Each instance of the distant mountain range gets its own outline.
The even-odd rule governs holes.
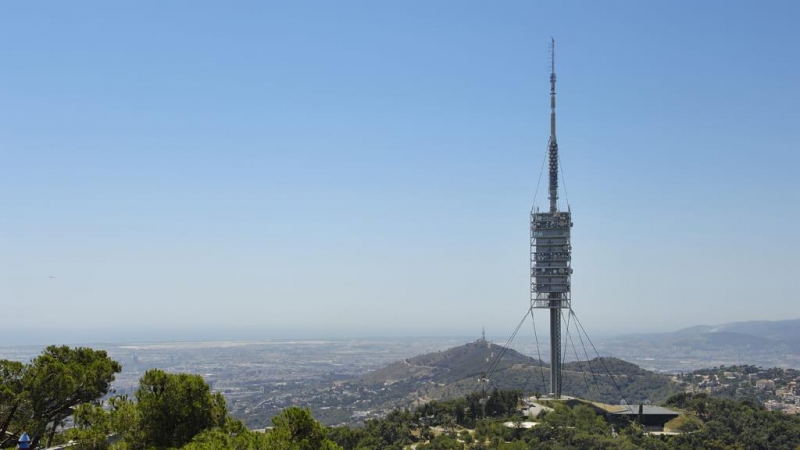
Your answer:
[[[766,367],[800,367],[800,319],[776,321],[754,321],[736,322],[711,326],[705,325],[695,326],[668,333],[647,333],[615,337],[602,340],[601,351],[618,357],[660,370],[671,371],[683,371],[725,364],[749,364]]]
[[[673,334],[690,335],[705,335],[726,334],[747,336],[766,341],[779,342],[790,344],[800,343],[800,319],[793,320],[771,321],[755,321],[735,322],[712,326],[698,326],[682,329]]]

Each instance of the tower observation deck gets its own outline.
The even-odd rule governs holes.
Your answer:
[[[554,63],[555,41],[551,39],[551,60],[550,91],[551,103],[550,136],[548,145],[549,173],[549,212],[539,212],[536,207],[531,211],[530,226],[530,249],[531,309],[550,309],[550,394],[555,398],[561,397],[562,368],[561,345],[561,310],[571,308],[571,253],[570,232],[573,224],[570,211],[560,211],[558,205],[558,146],[556,136],[556,93],[555,89],[556,79]]]

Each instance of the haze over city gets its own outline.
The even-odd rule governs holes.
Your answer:
[[[3,3],[0,7],[0,295],[4,320],[0,343],[35,343],[178,339],[296,338],[478,335],[483,326],[493,337],[510,334],[529,306],[529,214],[532,204],[546,205],[546,174],[538,181],[549,133],[549,41],[555,35],[563,203],[573,210],[573,307],[590,333],[666,331],[693,325],[800,317],[793,274],[800,263],[798,166],[800,47],[796,24],[800,6],[793,2],[428,2],[301,2]]]

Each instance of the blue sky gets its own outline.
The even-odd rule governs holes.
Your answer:
[[[475,1],[197,2],[4,2],[0,9],[0,300],[6,320],[0,336],[9,343],[23,334],[63,340],[138,340],[177,337],[193,339],[470,334],[509,335],[528,306],[528,221],[549,131],[548,43],[553,35],[557,41],[559,140],[568,199],[574,214],[573,306],[589,332],[661,330],[739,320],[800,318],[794,279],[800,263],[798,166],[800,50],[797,2],[479,2]],[[546,204],[546,189],[541,187],[536,202]]]

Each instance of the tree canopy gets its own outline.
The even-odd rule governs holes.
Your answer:
[[[313,418],[310,410],[297,407],[291,407],[284,410],[272,420],[274,428],[266,434],[267,448],[277,450],[342,450],[339,446],[327,438],[327,429]]]
[[[86,403],[97,404],[109,391],[116,374],[122,370],[119,363],[109,358],[105,351],[83,347],[71,348],[67,346],[49,346],[38,356],[27,365],[8,361],[0,361],[0,407],[2,422],[0,429],[4,431],[12,427],[17,431],[26,427],[32,437],[32,447],[36,446],[49,429],[48,445],[61,421],[71,415],[77,406]],[[3,441],[0,446],[9,444]]]
[[[206,429],[222,426],[227,415],[225,401],[220,393],[211,393],[208,385],[201,376],[182,373],[178,374],[170,374],[158,369],[148,370],[141,378],[139,387],[135,394],[139,416],[139,424],[144,443],[157,447],[179,447],[189,442],[196,435]]]

